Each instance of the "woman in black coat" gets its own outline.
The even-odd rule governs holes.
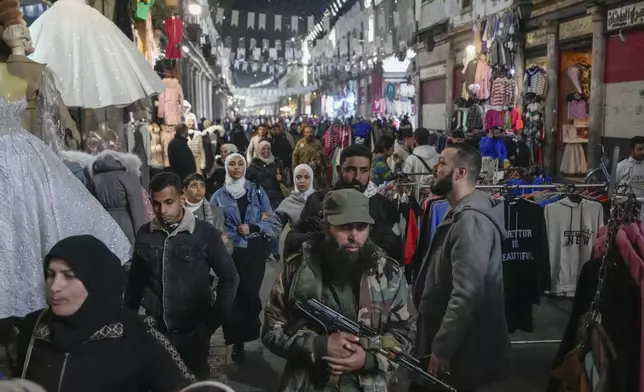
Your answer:
[[[284,168],[281,160],[273,156],[270,142],[263,140],[258,145],[258,157],[253,159],[247,170],[246,177],[249,181],[261,186],[267,194],[272,208],[275,210],[284,198],[280,184],[283,184],[284,178]]]
[[[137,313],[122,308],[123,270],[118,259],[100,240],[88,235],[64,238],[54,246],[45,258],[46,291],[49,308],[27,316],[21,328],[18,349],[18,362],[13,374],[36,382],[48,391],[71,392],[85,391],[100,392],[176,392],[195,380],[169,342]]]

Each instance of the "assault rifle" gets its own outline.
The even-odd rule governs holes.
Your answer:
[[[381,340],[377,331],[371,328],[353,321],[349,319],[315,299],[310,298],[305,301],[296,300],[294,304],[296,308],[322,327],[327,333],[344,332],[362,338],[359,344],[367,351],[372,351],[383,355],[390,360],[398,364],[422,379],[433,384],[441,387],[450,392],[457,392],[457,390],[441,380],[433,376],[423,369],[423,367],[418,359],[403,352],[402,350],[393,339],[388,339],[388,343],[370,345],[369,342],[374,339]]]

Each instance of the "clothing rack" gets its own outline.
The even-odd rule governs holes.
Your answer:
[[[538,184],[532,185],[528,184],[522,185],[511,185],[507,184],[489,185],[476,185],[475,188],[478,189],[520,189],[527,188],[546,189],[569,188],[577,189],[586,188],[603,188],[607,187],[608,183],[596,184],[564,184],[555,183],[551,184]]]

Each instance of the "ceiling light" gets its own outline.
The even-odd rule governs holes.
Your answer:
[[[189,52],[189,48],[185,45],[184,46],[183,44],[182,49],[184,53],[188,53]]]
[[[202,11],[202,9],[201,5],[195,3],[188,5],[188,10],[191,15],[197,16],[201,15]]]

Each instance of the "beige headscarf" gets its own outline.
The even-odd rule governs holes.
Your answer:
[[[268,146],[270,151],[271,147],[271,143],[265,140],[263,140],[258,144],[258,148],[256,154],[258,159],[259,159],[264,162],[264,163],[269,164],[273,163],[275,161],[275,157],[273,155],[271,150],[268,158],[265,158],[261,156],[261,151],[264,146]]]

